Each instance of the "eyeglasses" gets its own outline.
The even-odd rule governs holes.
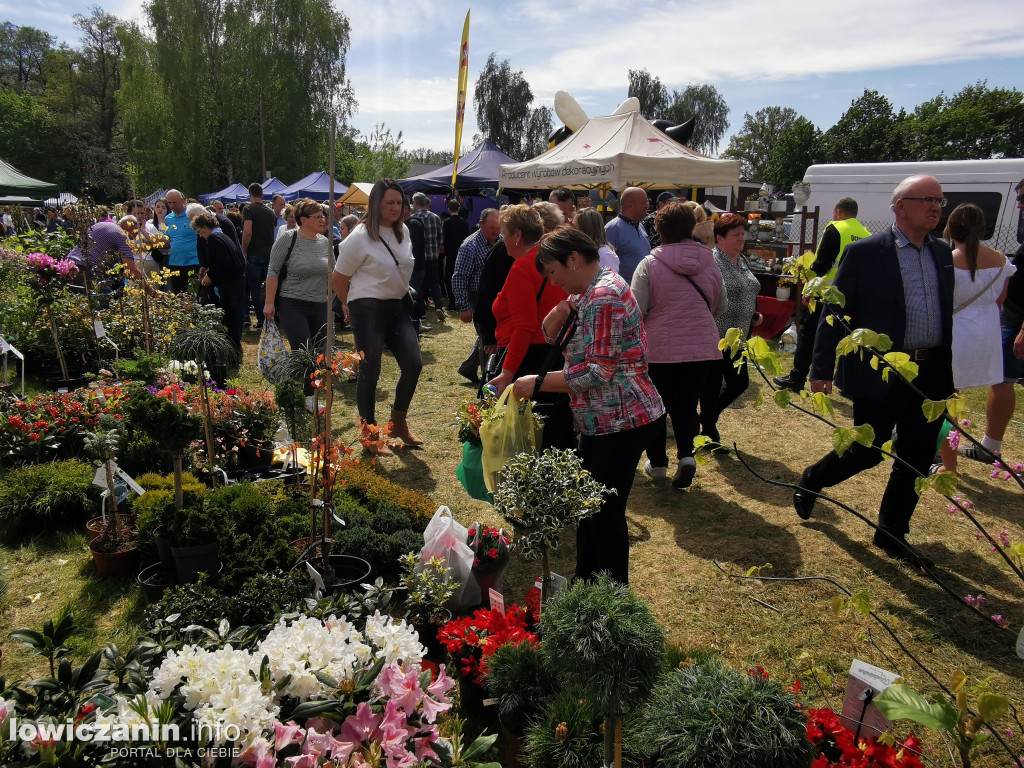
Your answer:
[[[320,213],[318,214],[314,214],[309,218],[324,219],[327,217],[324,214]]]
[[[1020,193],[1017,197],[1018,202],[1024,203],[1024,193]]]
[[[948,202],[947,198],[925,197],[904,197],[903,200],[913,200],[920,201],[928,205],[936,204],[941,208],[945,208]]]

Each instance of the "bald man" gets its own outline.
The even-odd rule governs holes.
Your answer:
[[[621,194],[619,214],[605,225],[606,236],[620,260],[620,275],[628,284],[631,280],[635,267],[650,253],[649,238],[640,224],[647,215],[649,206],[646,191],[637,187],[629,187]]]
[[[913,385],[931,400],[943,400],[953,392],[951,354],[954,271],[950,246],[933,234],[946,203],[940,183],[932,176],[910,176],[897,186],[890,200],[896,223],[883,232],[851,243],[845,251],[833,284],[845,297],[845,306],[823,308],[814,346],[810,391],[831,393],[837,344],[848,332],[839,321],[828,322],[830,315],[849,316],[849,328],[867,328],[890,336],[893,352],[905,352],[919,368]],[[817,493],[878,464],[885,458],[879,449],[897,429],[893,448],[899,459],[894,462],[881,502],[873,543],[889,557],[914,566],[934,566],[905,540],[918,499],[914,484],[919,473],[927,477],[936,449],[942,420],[927,421],[922,411],[922,397],[892,374],[887,381],[870,364],[871,354],[840,356],[835,378],[844,395],[852,399],[854,425],[870,424],[874,431],[874,443],[870,448],[856,443],[840,456],[834,450],[804,472],[793,502],[799,518],[810,519]]]
[[[166,232],[170,242],[170,254],[167,266],[172,272],[170,288],[173,293],[180,293],[188,290],[190,278],[198,269],[199,263],[196,232],[190,227],[190,222],[185,213],[186,201],[181,192],[175,189],[170,189],[165,196],[169,211],[165,218]]]

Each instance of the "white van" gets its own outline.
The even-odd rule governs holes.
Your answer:
[[[825,222],[829,221],[836,200],[848,196],[856,200],[859,208],[858,219],[869,231],[876,233],[891,225],[894,217],[890,208],[891,193],[899,182],[911,175],[924,174],[935,176],[940,182],[948,203],[935,233],[940,237],[949,214],[959,203],[975,203],[984,213],[988,227],[985,242],[991,247],[1012,254],[1024,240],[1024,223],[1013,188],[1024,179],[1024,157],[1008,159],[811,165],[805,173],[804,182],[810,184],[810,196],[805,205],[810,209],[820,205],[819,234]]]

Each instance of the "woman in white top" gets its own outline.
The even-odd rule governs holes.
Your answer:
[[[394,354],[400,370],[391,416],[391,436],[402,439],[406,445],[419,446],[423,442],[410,432],[406,417],[423,367],[416,328],[403,304],[414,265],[408,228],[401,221],[405,193],[395,180],[381,179],[373,187],[369,195],[367,211],[362,220],[341,243],[333,277],[334,290],[342,304],[345,320],[351,324],[356,347],[363,355],[358,371],[356,398],[359,415],[366,423],[375,424],[376,388],[380,374],[382,353],[385,346]],[[393,455],[385,445],[370,451],[377,455]]]
[[[586,208],[577,212],[572,225],[589,236],[598,248],[599,260],[599,265],[618,274],[620,261],[614,250],[607,240],[604,227],[604,220],[601,214],[594,208]]]
[[[975,204],[962,204],[953,210],[948,219],[944,233],[953,246],[953,262],[955,275],[952,356],[953,378],[957,389],[986,387],[1003,381],[1003,368],[999,311],[1005,297],[1009,278],[1017,271],[1003,253],[979,244],[987,229],[984,214]],[[944,441],[941,448],[942,466],[940,470],[957,472],[957,453]]]
[[[159,198],[153,205],[153,217],[145,221],[144,229],[151,243],[166,242],[166,226],[163,220],[169,211],[165,198]],[[147,278],[151,277],[165,265],[169,256],[169,246],[160,248],[155,248],[145,254],[142,260],[142,268]]]

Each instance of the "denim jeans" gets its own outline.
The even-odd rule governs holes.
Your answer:
[[[385,346],[394,354],[401,372],[396,387],[393,409],[402,412],[408,411],[422,370],[422,361],[416,328],[399,300],[364,298],[349,301],[349,313],[356,349],[365,355],[359,366],[356,390],[356,399],[359,416],[368,423],[375,423],[375,408],[376,388],[380,375],[382,354]]]
[[[264,284],[266,279],[269,263],[269,255],[261,255],[249,254],[246,271],[249,294],[249,299],[244,316],[248,317],[248,305],[251,305],[258,319],[258,325],[262,325],[264,301]]]
[[[216,287],[220,298],[220,305],[224,313],[223,322],[236,349],[241,350],[242,321],[245,304],[245,280],[240,279],[218,283]]]

